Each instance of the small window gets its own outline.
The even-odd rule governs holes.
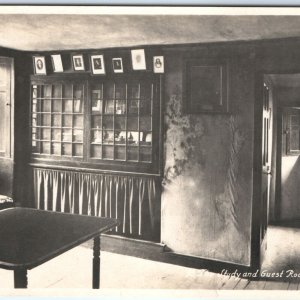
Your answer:
[[[289,155],[300,155],[300,107],[298,108],[290,108],[285,111],[284,116],[284,122],[286,137],[286,154]]]

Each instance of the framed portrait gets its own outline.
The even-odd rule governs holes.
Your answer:
[[[91,59],[92,73],[97,75],[98,74],[105,74],[104,56],[102,55],[91,55]]]
[[[73,55],[72,58],[73,65],[73,69],[76,71],[84,71],[85,69],[83,57],[83,55]]]
[[[33,59],[34,69],[34,73],[38,75],[46,75],[46,68],[45,57],[43,56],[34,56]]]
[[[153,69],[154,73],[164,73],[164,56],[154,56],[153,59]]]
[[[113,58],[112,60],[112,64],[114,73],[123,73],[123,67],[122,58]]]
[[[145,53],[144,49],[133,49],[135,50],[131,50],[131,52],[132,66],[133,70],[146,70],[146,64]]]
[[[228,99],[227,94],[228,90],[227,83],[228,78],[227,74],[228,70],[226,62],[217,60],[199,60],[187,60],[185,64],[185,74],[183,80],[184,92],[185,96],[184,109],[185,113],[191,114],[200,113],[228,113]]]
[[[63,72],[63,68],[62,59],[60,54],[54,54],[56,55],[51,55],[52,64],[53,70],[53,72],[57,73],[59,72]]]

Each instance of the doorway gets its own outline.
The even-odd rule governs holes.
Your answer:
[[[261,172],[260,221],[260,255],[260,262],[259,266],[262,270],[266,270],[279,273],[284,271],[283,276],[277,279],[283,281],[287,279],[287,270],[300,273],[300,262],[298,258],[300,255],[298,239],[300,242],[300,127],[300,74],[265,74],[263,77],[263,88],[261,105],[262,111],[261,124],[261,149],[262,153]]]

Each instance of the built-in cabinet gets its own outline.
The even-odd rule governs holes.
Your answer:
[[[159,139],[159,78],[147,75],[148,76],[129,76],[109,79],[87,78],[82,80],[51,78],[33,78],[31,84],[31,124],[32,158],[36,160],[41,160],[75,162],[81,162],[83,166],[95,167],[100,165],[122,171],[126,170],[151,173],[158,173],[159,163],[158,143]]]
[[[127,236],[159,241],[160,237],[160,155],[159,151],[160,131],[160,77],[153,74],[131,74],[106,77],[87,76],[87,74],[70,74],[58,76],[31,76],[30,136],[31,142],[31,160],[34,204],[35,208],[115,218],[119,218],[121,225],[113,232]]]

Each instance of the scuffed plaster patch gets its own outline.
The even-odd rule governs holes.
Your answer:
[[[195,121],[192,116],[182,114],[182,100],[180,94],[174,94],[170,96],[166,111],[165,123],[168,125],[166,142],[167,152],[171,154],[166,158],[166,162],[164,179],[164,183],[167,183],[173,180],[182,173],[184,169],[190,168],[194,163],[199,164],[204,164],[204,160],[201,160],[201,153],[196,153],[195,148],[199,149],[198,146],[204,133],[204,127],[201,121]]]

